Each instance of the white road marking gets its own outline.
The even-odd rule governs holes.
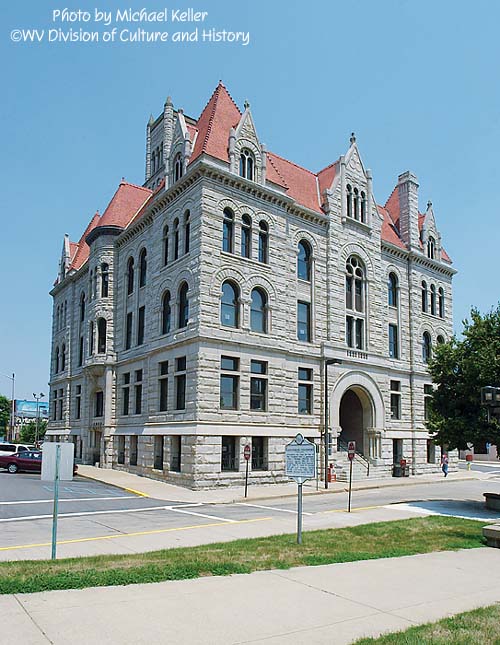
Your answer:
[[[476,520],[487,522],[498,521],[500,517],[488,518],[482,517],[478,514],[470,514],[470,515],[458,512],[453,512],[453,508],[446,512],[446,507],[444,507],[442,511],[429,509],[413,506],[407,503],[397,503],[388,505],[383,508],[391,508],[397,510],[399,509],[412,512],[423,515],[436,515],[448,517],[455,517],[463,519]]]
[[[198,513],[191,511],[184,510],[178,507],[165,507],[165,509],[185,514],[192,515],[208,519],[213,519],[226,522],[231,523],[237,522],[237,520],[219,517],[206,514]]]
[[[290,509],[286,509],[269,506],[259,505],[247,503],[235,503],[235,505],[245,506],[257,508],[261,509],[278,511],[290,513],[295,514],[297,514],[298,511]],[[313,513],[303,511],[303,515],[313,515]]]
[[[137,509],[119,509],[111,510],[91,511],[83,512],[61,513],[58,514],[58,518],[87,516],[96,515],[101,515],[121,513],[133,513],[145,511],[160,510],[171,510],[170,507],[160,506],[153,507],[148,507]],[[29,520],[52,519],[52,514],[48,515],[44,515],[26,516],[10,518],[4,518],[0,519],[0,522],[11,522]]]
[[[59,503],[65,502],[84,501],[97,501],[112,500],[135,499],[139,499],[134,495],[129,496],[123,496],[103,497],[81,498],[59,498]],[[53,503],[53,499],[45,499],[41,500],[28,500],[8,501],[4,501],[0,502],[0,506],[13,505],[30,504]]]

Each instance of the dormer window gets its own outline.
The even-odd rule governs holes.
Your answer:
[[[254,175],[255,161],[254,156],[252,152],[246,148],[241,150],[240,159],[239,173],[241,177],[254,181]]]
[[[183,173],[183,165],[182,160],[181,153],[177,153],[177,154],[174,159],[174,182],[176,182],[182,177]]]
[[[434,237],[430,236],[429,236],[427,244],[427,254],[428,258],[433,259],[435,259],[436,247],[436,243]]]

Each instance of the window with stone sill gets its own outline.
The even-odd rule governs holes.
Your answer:
[[[254,181],[255,159],[253,153],[247,148],[243,148],[240,155],[239,172],[240,176],[247,179]]]
[[[312,254],[311,247],[308,241],[304,240],[301,240],[298,245],[297,268],[297,277],[302,280],[309,282],[311,281],[311,274]]]

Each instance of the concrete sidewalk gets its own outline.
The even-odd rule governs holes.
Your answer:
[[[78,470],[79,475],[149,497],[156,499],[188,503],[228,503],[244,501],[244,486],[228,487],[195,491],[182,487],[117,470],[98,468],[86,465],[79,465]],[[353,482],[353,490],[365,490],[398,486],[409,486],[430,483],[453,481],[464,481],[474,479],[484,479],[488,477],[488,473],[468,471],[451,472],[445,480],[441,472],[429,475],[422,475],[405,478],[361,479]],[[296,496],[297,492],[297,485],[293,482],[283,484],[261,485],[252,486],[250,481],[247,501]],[[321,494],[345,492],[348,486],[345,482],[338,482],[330,483],[328,490],[324,490],[324,483],[320,481],[317,490],[316,480],[304,483],[304,494]]]
[[[156,642],[166,645],[174,644],[223,645],[250,643],[264,645],[348,644],[363,636],[373,636],[406,628],[500,601],[500,549],[475,549],[341,564],[270,571],[224,577],[209,577],[184,581],[9,596],[0,596],[0,613],[10,619],[2,622],[2,642],[20,642],[24,645],[109,644],[138,645]]]

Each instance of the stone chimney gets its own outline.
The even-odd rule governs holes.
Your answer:
[[[398,186],[399,208],[400,215],[399,218],[399,231],[401,237],[411,250],[415,250],[419,249],[418,207],[418,188],[419,186],[417,178],[411,171],[407,171],[398,176]]]

